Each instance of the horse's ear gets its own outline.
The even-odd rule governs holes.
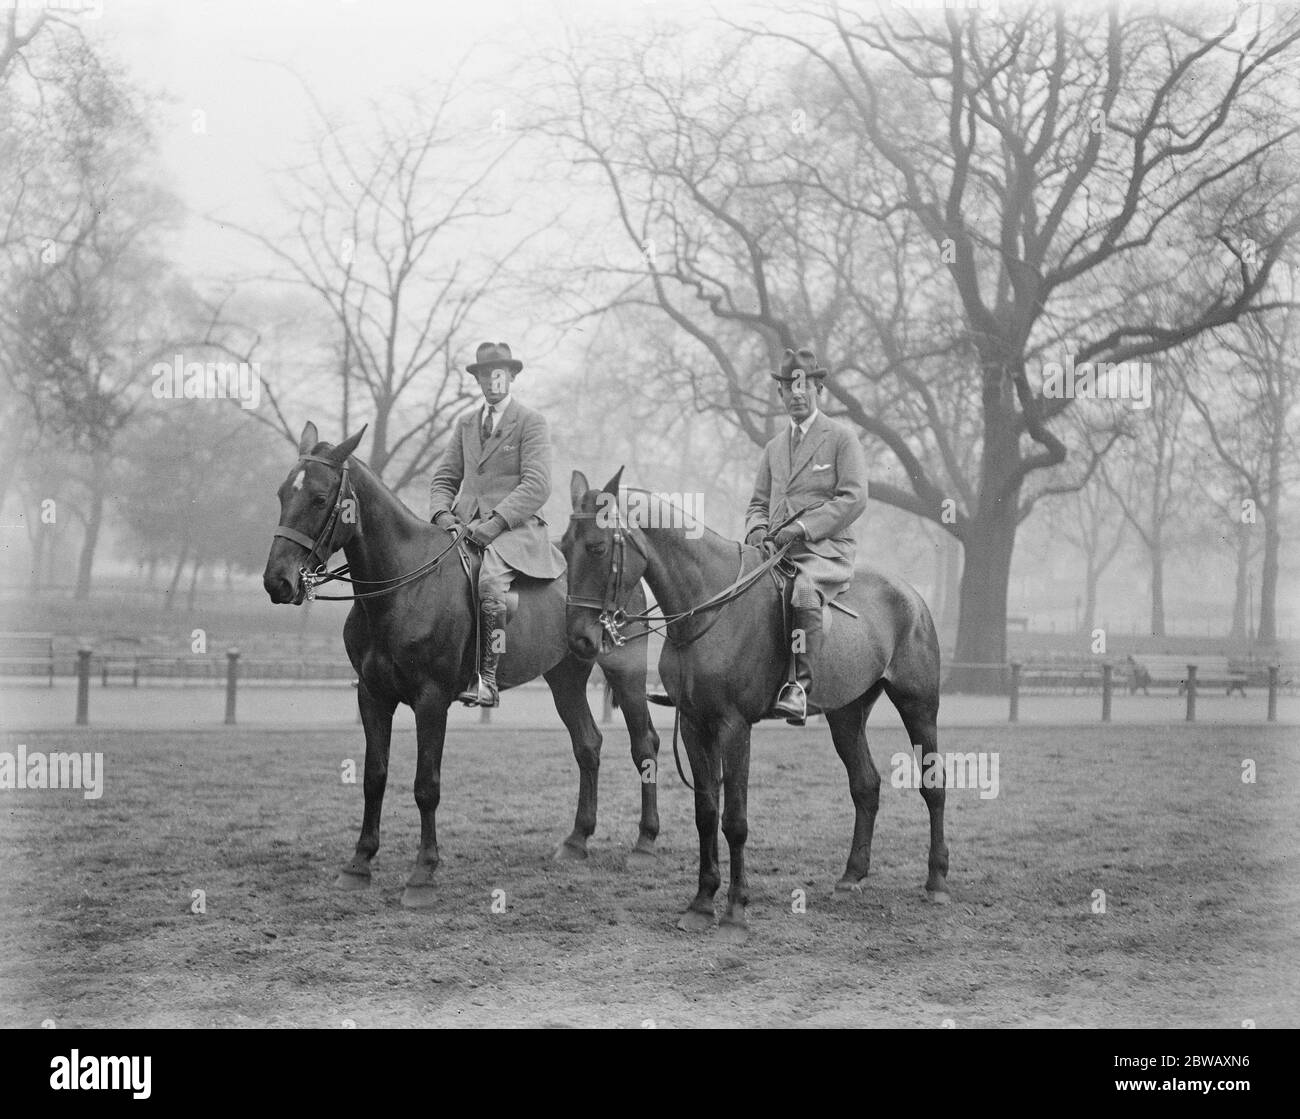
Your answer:
[[[356,450],[368,426],[368,423],[352,436],[346,439],[340,444],[335,447],[328,453],[328,457],[335,463],[342,463]]]
[[[304,456],[310,453],[312,449],[319,441],[317,429],[313,422],[308,421],[305,426],[301,435],[298,447],[299,455]]]
[[[583,498],[590,488],[588,480],[582,472],[575,470],[571,473],[570,488],[570,493],[573,510],[578,511],[581,506]]]
[[[604,492],[612,494],[617,497],[620,491],[621,476],[625,467],[621,465],[619,469],[616,473],[604,487]]]

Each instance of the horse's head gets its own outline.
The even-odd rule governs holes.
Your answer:
[[[268,595],[274,603],[302,604],[307,588],[301,572],[317,570],[356,533],[359,513],[347,474],[347,462],[363,436],[365,428],[333,447],[319,443],[315,424],[308,422],[302,433],[298,449],[299,458],[278,491],[280,519],[270,550],[263,580]]]
[[[568,563],[569,594],[567,612],[567,636],[570,649],[576,655],[588,660],[609,649],[628,598],[645,572],[645,553],[634,537],[635,529],[624,523],[619,506],[621,468],[602,490],[591,490],[584,474],[574,471],[570,485],[573,513],[561,544]]]

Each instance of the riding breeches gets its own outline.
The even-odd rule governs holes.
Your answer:
[[[842,557],[826,557],[801,548],[797,545],[786,555],[797,569],[791,593],[791,604],[795,607],[816,607],[825,605],[849,587],[854,570],[851,561]]]
[[[481,602],[495,601],[504,602],[517,573],[499,554],[494,544],[489,544],[484,551],[478,578],[478,594]]]

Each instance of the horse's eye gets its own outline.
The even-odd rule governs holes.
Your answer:
[[[589,555],[598,556],[605,554],[606,550],[606,545],[604,541],[598,541],[587,544],[586,549]]]
[[[311,504],[315,507],[323,506],[326,502],[326,497],[322,494],[318,494],[313,497]]]

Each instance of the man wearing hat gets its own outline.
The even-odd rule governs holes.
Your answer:
[[[466,528],[468,541],[484,551],[477,582],[480,602],[480,677],[457,698],[468,705],[495,707],[499,701],[496,679],[509,605],[518,601],[510,589],[516,573],[539,579],[554,579],[566,571],[563,556],[551,543],[540,510],[549,498],[552,454],[548,424],[542,415],[517,402],[510,394],[513,380],[523,367],[505,343],[480,343],[475,362],[465,368],[478,381],[485,404],[460,419],[430,481],[430,521],[450,532]]]
[[[856,545],[850,528],[866,507],[867,477],[865,457],[858,440],[849,428],[819,411],[827,370],[820,366],[812,349],[785,350],[779,372],[773,375],[790,422],[764,449],[746,519],[746,544],[761,547],[770,539],[776,547],[793,542],[787,556],[797,568],[792,591],[793,624],[791,638],[795,662],[795,681],[783,685],[772,713],[797,726],[805,723],[809,694],[813,687],[812,666],[822,647],[822,606],[848,587],[853,571]]]

